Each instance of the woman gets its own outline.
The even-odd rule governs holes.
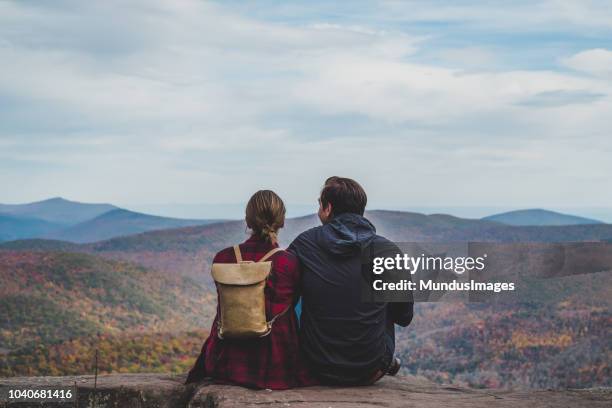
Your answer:
[[[282,389],[315,384],[304,363],[298,346],[297,321],[293,306],[297,298],[297,288],[301,277],[297,258],[286,251],[280,251],[271,256],[272,268],[266,283],[265,292],[266,313],[268,317],[280,315],[273,324],[271,333],[264,337],[249,339],[220,339],[218,335],[219,306],[208,338],[203,345],[201,353],[188,375],[186,383],[197,382],[209,376],[218,383],[234,384],[255,388]],[[251,197],[246,208],[246,222],[253,235],[239,246],[244,261],[257,261],[272,249],[278,247],[277,238],[278,230],[284,226],[286,208],[280,197],[270,190],[260,190]],[[212,263],[233,263],[237,262],[233,248],[229,247],[216,254]]]

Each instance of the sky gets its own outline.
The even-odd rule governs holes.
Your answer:
[[[324,179],[332,175],[353,177],[367,189],[370,208],[612,208],[612,9],[608,1],[568,0],[516,1],[244,1],[137,0],[128,2],[35,1],[0,1],[0,203],[20,203],[58,196],[86,202],[109,202],[133,208],[177,209],[202,204],[224,208],[241,205],[258,189],[271,188],[296,207],[314,205]]]

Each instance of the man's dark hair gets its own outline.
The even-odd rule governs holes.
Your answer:
[[[332,208],[332,214],[335,216],[345,213],[355,213],[361,215],[365,214],[364,213],[367,202],[367,196],[362,186],[353,179],[334,176],[327,179],[321,193],[320,200],[324,208],[331,202]]]

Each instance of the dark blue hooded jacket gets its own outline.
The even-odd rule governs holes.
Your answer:
[[[376,229],[367,219],[357,214],[346,213],[335,217],[327,224],[305,231],[296,238],[289,248],[299,259],[302,270],[302,308],[300,332],[302,349],[315,370],[324,377],[339,378],[346,382],[360,382],[372,375],[376,370],[386,368],[393,354],[394,342],[394,323],[405,327],[410,323],[413,313],[413,302],[397,303],[371,302],[364,301],[363,290],[368,287],[367,280],[371,275],[371,259],[376,256],[393,256],[400,252],[396,245],[376,234]]]

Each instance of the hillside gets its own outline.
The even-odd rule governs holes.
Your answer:
[[[567,301],[555,304],[535,305],[527,303],[500,305],[469,303],[422,303],[416,305],[414,320],[408,330],[398,330],[395,348],[404,363],[403,372],[423,376],[439,383],[448,383],[471,387],[533,389],[585,388],[595,386],[612,386],[611,351],[609,341],[612,312],[611,308],[595,307],[584,301]]]
[[[5,242],[0,242],[0,250],[31,251],[37,252],[38,251],[51,251],[74,252],[83,252],[82,247],[78,244],[65,241],[54,240],[46,239],[31,238],[27,239],[23,239]]]
[[[600,221],[573,215],[564,214],[552,211],[540,209],[526,209],[507,212],[484,217],[483,220],[497,222],[508,225],[521,226],[555,226],[572,225],[595,224],[603,224]]]
[[[127,263],[107,260],[92,255],[56,252],[26,252],[0,251],[0,343],[4,351],[0,356],[0,375],[14,375],[33,368],[26,363],[43,348],[74,341],[83,338],[90,339],[98,333],[111,336],[158,332],[180,332],[206,327],[214,312],[213,296],[192,280],[177,275],[165,274]],[[47,368],[59,366],[59,362],[48,362],[35,369],[43,371]]]
[[[150,215],[122,209],[114,209],[96,217],[65,229],[47,234],[45,237],[53,239],[81,243],[93,242],[113,238],[119,236],[131,235],[153,230],[160,230],[164,229],[209,224],[216,221],[212,220],[195,220],[170,218]]]
[[[11,353],[7,358],[9,369],[5,367],[4,374],[21,376],[26,375],[76,375],[91,372],[94,362],[95,350],[98,349],[98,372],[101,374],[117,372],[133,372],[183,373],[190,370],[209,331],[201,330],[164,332],[142,331],[127,333],[97,333],[74,337],[55,343],[42,343],[35,348],[22,348]],[[0,377],[3,372],[0,356]]]
[[[41,201],[24,204],[0,204],[0,213],[17,216],[35,218],[53,223],[65,225],[74,225],[80,222],[91,219],[99,215],[117,208],[109,204],[94,204],[71,201],[58,197]]]

